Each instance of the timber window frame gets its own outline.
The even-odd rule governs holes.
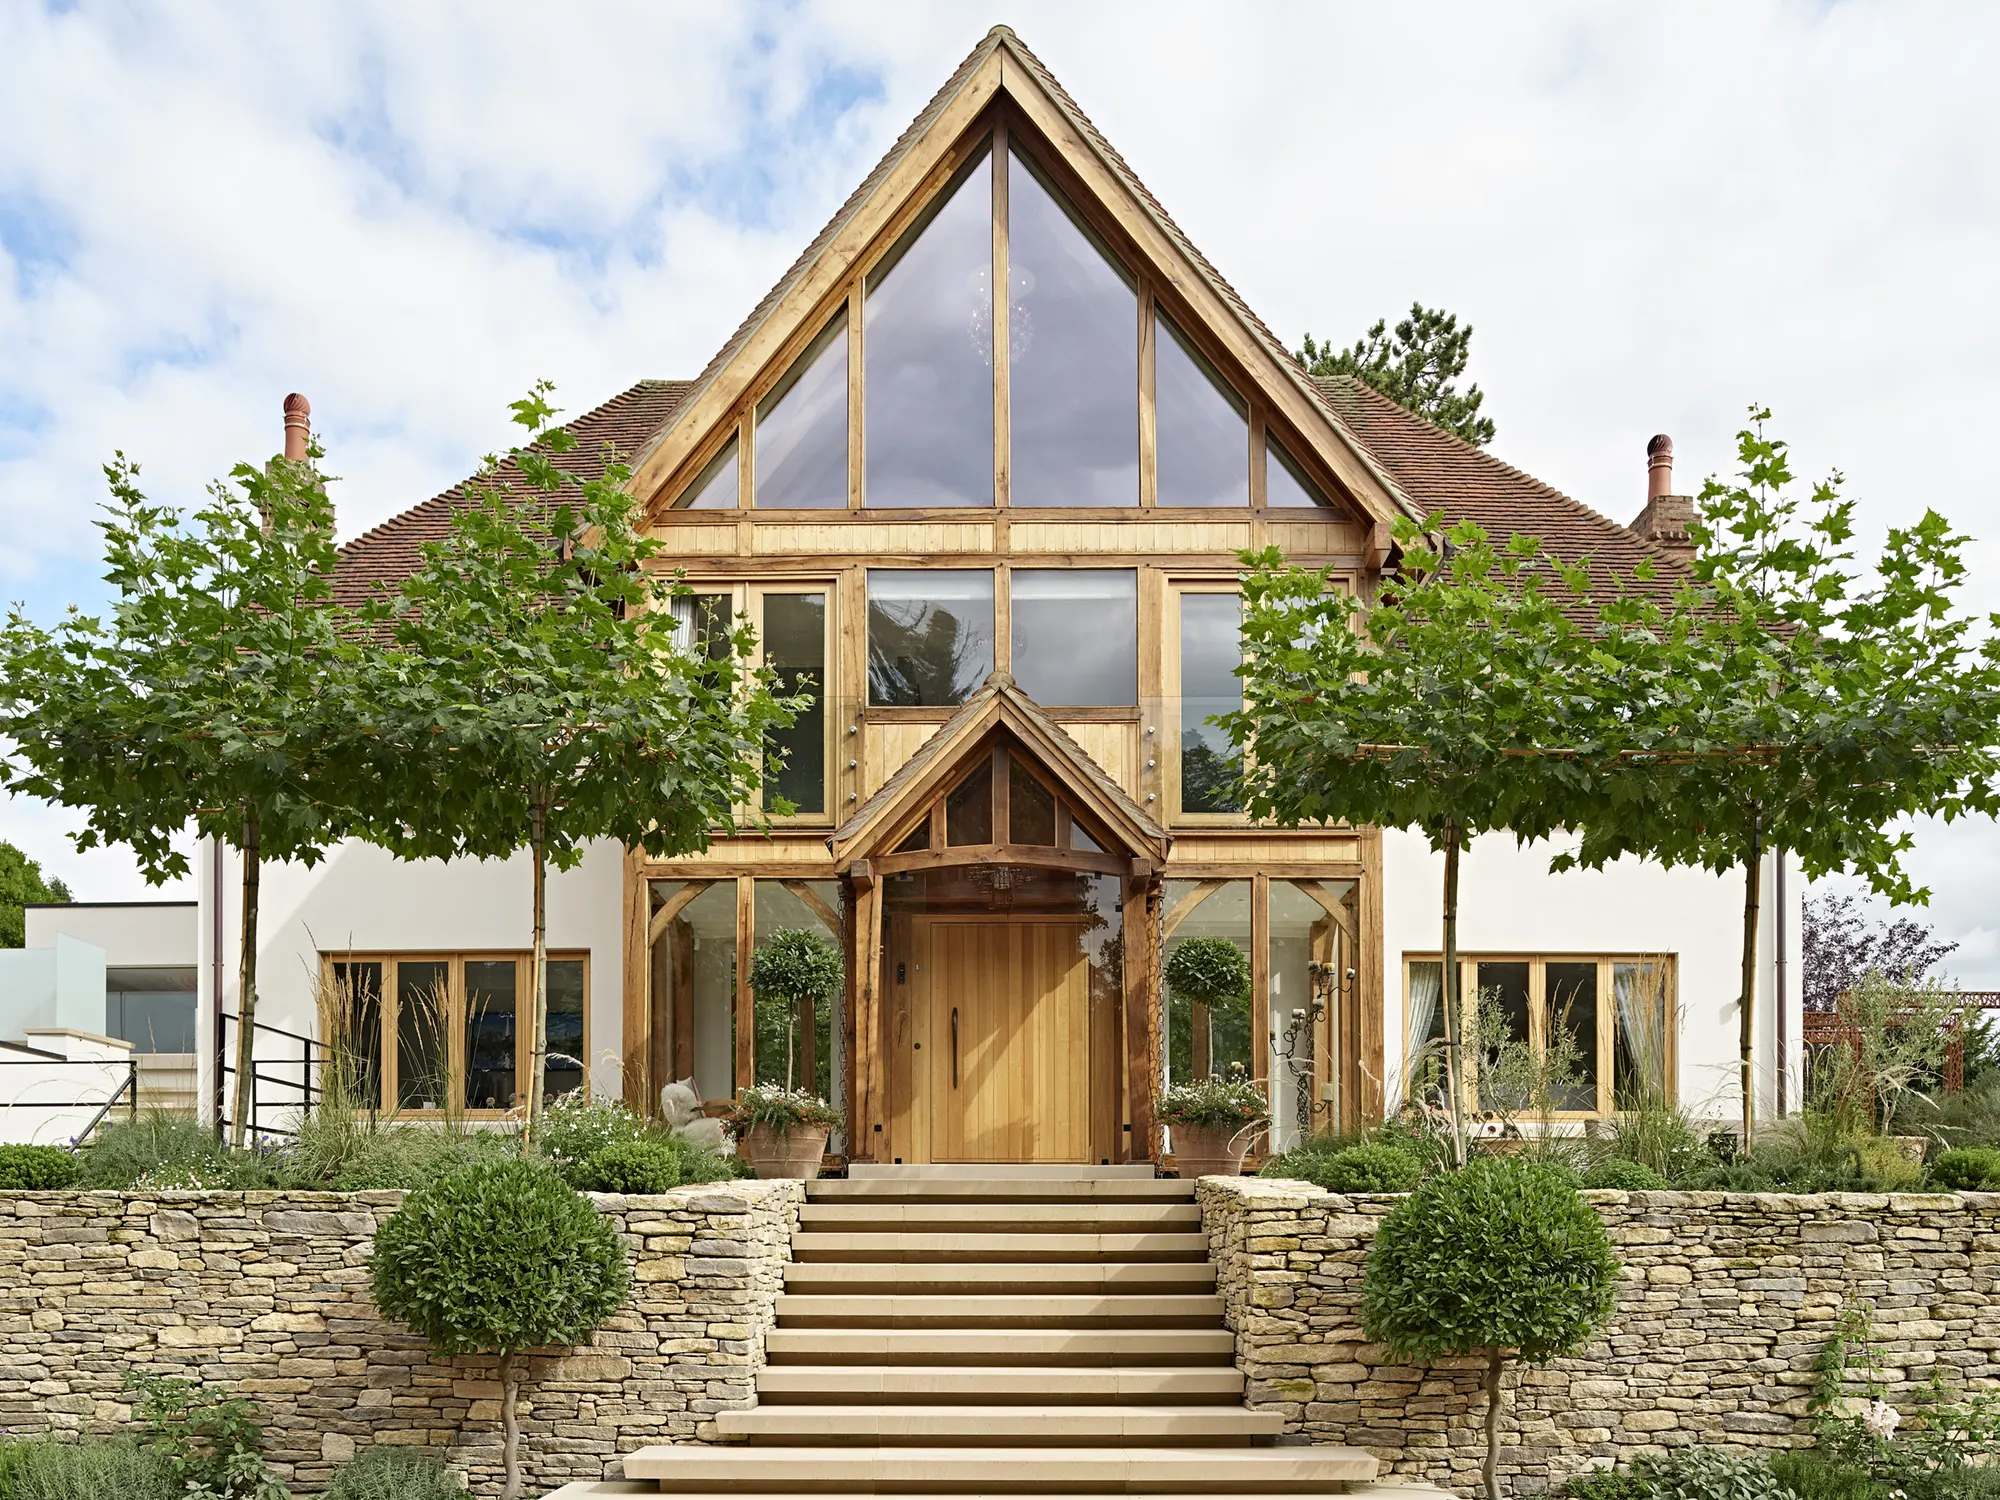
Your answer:
[[[993,377],[991,503],[877,508],[872,514],[910,519],[964,519],[1016,508],[1038,515],[1082,514],[1098,521],[1150,516],[1159,508],[1182,520],[1298,517],[1302,508],[1266,507],[1268,446],[1278,443],[1324,508],[1349,516],[1359,510],[1249,375],[1228,355],[1172,282],[1153,271],[1140,251],[1015,106],[1003,104],[990,109],[962,138],[952,157],[961,168],[936,177],[923,197],[896,213],[731,403],[728,414],[699,442],[653,502],[663,511],[682,509],[724,450],[734,444],[739,512],[756,509],[756,430],[759,410],[799,377],[803,365],[823,351],[828,333],[844,316],[846,329],[848,510],[867,510],[866,323],[869,282],[892,272],[941,205],[968,182],[964,167],[990,175],[992,248],[988,286],[1013,292],[1008,211],[1011,169],[1016,160],[1135,293],[1138,483],[1133,506],[1015,505],[1012,496],[1010,317],[988,312],[986,323]],[[1186,349],[1213,374],[1231,401],[1242,403],[1246,426],[1246,504],[1158,507],[1156,376],[1158,318],[1167,318]],[[775,510],[772,514],[825,518],[830,508]]]
[[[1164,734],[1164,800],[1170,821],[1177,826],[1241,828],[1253,822],[1245,811],[1187,811],[1184,804],[1183,761],[1187,730],[1184,686],[1184,601],[1191,596],[1230,596],[1238,601],[1240,642],[1241,586],[1235,575],[1227,577],[1202,577],[1168,578],[1166,591],[1168,604],[1162,623],[1161,687],[1163,708],[1157,719]]]
[[[1626,1024],[1620,1020],[1617,991],[1620,970],[1644,972],[1656,968],[1660,976],[1657,999],[1661,1009],[1658,1037],[1646,1045],[1659,1051],[1661,1099],[1670,1105],[1678,1100],[1679,1036],[1678,957],[1675,953],[1524,951],[1491,950],[1459,953],[1461,989],[1466,1011],[1460,1030],[1468,1056],[1473,1054],[1478,1021],[1481,965],[1527,965],[1526,1004],[1529,1046],[1539,1055],[1545,1053],[1551,1020],[1548,987],[1550,966],[1591,966],[1595,971],[1595,1108],[1556,1110],[1549,1117],[1559,1124],[1611,1119],[1627,1111],[1619,1099],[1620,1047],[1626,1036]],[[1440,953],[1406,952],[1403,959],[1403,1013],[1407,1029],[1412,1001],[1414,972],[1419,966],[1441,967]],[[1480,1110],[1475,1072],[1469,1067],[1461,1085],[1463,1108]],[[1404,1071],[1407,1079],[1413,1056],[1407,1033],[1404,1040]],[[1440,1035],[1444,1019],[1440,1008],[1432,1031]]]
[[[475,948],[458,950],[324,950],[320,955],[321,990],[337,1007],[349,1063],[377,1082],[374,1100],[358,1099],[356,1105],[370,1112],[430,1119],[504,1120],[525,1101],[532,1049],[533,956],[531,951]],[[471,1057],[467,986],[467,964],[510,964],[514,967],[514,1103],[504,1106],[470,1106],[463,1103]],[[401,1101],[402,967],[445,969],[443,1013],[428,1023],[444,1033],[444,1102],[406,1104]],[[546,956],[552,972],[557,964],[578,965],[581,994],[580,1093],[590,1091],[591,973],[589,950],[550,948]],[[373,1052],[354,1035],[357,995],[350,977],[355,966],[379,966],[379,989],[374,997]]]

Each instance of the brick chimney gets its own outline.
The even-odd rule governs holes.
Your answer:
[[[306,460],[310,439],[310,402],[300,393],[291,393],[284,398],[283,407],[284,441],[283,455],[287,461],[300,462]]]
[[[1647,445],[1647,504],[1628,529],[1651,541],[1663,552],[1681,562],[1691,562],[1696,548],[1688,528],[1695,515],[1694,497],[1673,494],[1673,450],[1671,438],[1664,433],[1653,437]]]

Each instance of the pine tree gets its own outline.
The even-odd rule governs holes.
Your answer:
[[[1469,358],[1470,324],[1460,326],[1454,314],[1413,303],[1410,315],[1389,331],[1385,320],[1378,320],[1351,349],[1339,350],[1306,334],[1296,358],[1309,375],[1321,378],[1334,375],[1351,375],[1423,418],[1479,447],[1490,443],[1497,433],[1493,420],[1479,414],[1485,395],[1474,382],[1462,392],[1453,384],[1464,374]]]

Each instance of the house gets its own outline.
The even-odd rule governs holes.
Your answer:
[[[1670,588],[1684,559],[1687,503],[1672,495],[1670,450],[1649,449],[1646,511],[1628,529],[1351,381],[1309,379],[1018,38],[999,27],[984,40],[694,380],[642,380],[574,421],[580,468],[623,454],[651,525],[694,588],[675,613],[691,644],[737,615],[754,622],[764,663],[817,702],[780,740],[786,759],[775,788],[797,809],[756,834],[721,833],[701,856],[659,862],[604,845],[550,882],[550,1093],[588,1085],[648,1108],[666,1081],[691,1077],[712,1104],[789,1067],[846,1105],[845,1156],[874,1162],[1153,1160],[1166,1148],[1154,1111],[1163,1084],[1236,1064],[1271,1090],[1273,1150],[1312,1130],[1376,1120],[1399,1103],[1413,1054],[1438,1029],[1440,862],[1415,835],[1370,828],[1280,829],[1251,825],[1234,805],[1226,742],[1206,720],[1237,703],[1238,551],[1272,544],[1366,594],[1390,564],[1392,520],[1472,518],[1623,575],[1650,558]],[[381,1109],[497,1118],[525,1089],[529,873],[525,860],[438,865],[347,844],[318,866],[264,871],[259,1017],[282,1034],[340,1032]],[[1741,883],[1628,863],[1599,874],[1548,875],[1548,850],[1488,836],[1463,861],[1466,986],[1536,1047],[1566,1029],[1580,1060],[1566,1118],[1609,1116],[1649,1074],[1702,1113],[1734,1115]],[[790,1037],[750,992],[748,955],[774,931],[803,927],[836,942],[847,959],[845,995]],[[1777,858],[1766,868],[1756,1073],[1777,1107],[1800,1049],[1786,956],[1798,950],[1799,888]],[[200,1024],[208,1097],[220,1098],[216,1016],[234,1011],[235,889],[229,856],[204,852]],[[337,587],[353,600],[406,575],[462,496],[454,489],[344,545]],[[1160,985],[1165,955],[1194,936],[1229,938],[1249,955],[1254,995],[1240,1015],[1172,1004]],[[292,397],[286,419],[302,448],[305,403]]]

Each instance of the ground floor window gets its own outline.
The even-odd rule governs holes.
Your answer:
[[[106,1034],[130,1042],[137,1053],[192,1054],[195,1050],[197,968],[191,965],[143,967],[115,966],[106,967]]]
[[[449,954],[323,954],[320,1030],[338,1076],[362,1108],[389,1112],[498,1114],[525,1102],[532,1063],[533,959],[527,952],[477,952]],[[547,1054],[543,1071],[546,1098],[582,1089],[586,1075],[588,959],[582,954],[552,953],[547,962]]]
[[[1560,1118],[1592,1118],[1673,1099],[1678,1012],[1672,955],[1522,955],[1477,953],[1461,955],[1460,988],[1466,1007],[1462,1030],[1468,1067],[1463,1086],[1466,1107],[1511,1116],[1531,1115],[1546,1108]],[[1406,957],[1404,983],[1406,1093],[1439,1097],[1444,1071],[1445,1023],[1441,960],[1435,956]]]

